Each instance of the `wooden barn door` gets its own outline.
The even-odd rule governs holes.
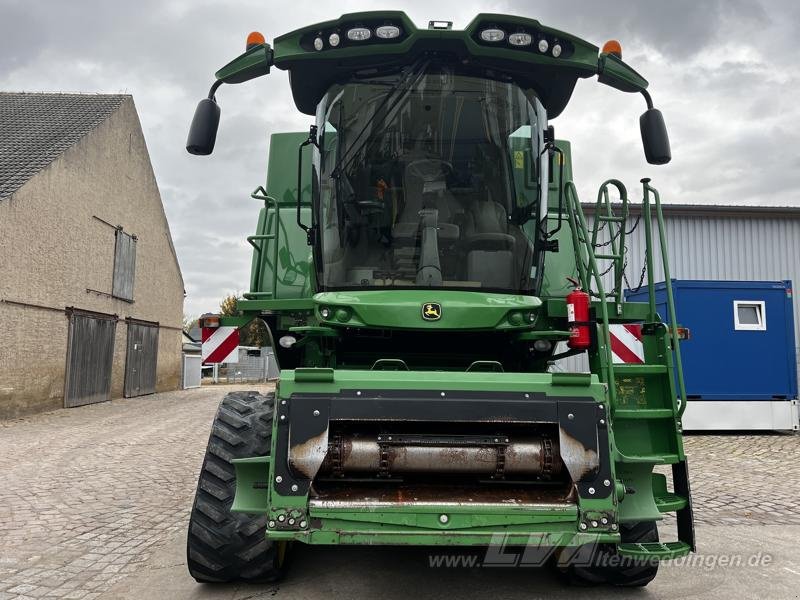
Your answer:
[[[128,329],[124,392],[124,397],[134,397],[155,393],[156,381],[159,327],[157,323],[142,322],[130,319],[127,321]]]
[[[117,316],[73,311],[69,315],[69,329],[64,400],[65,407],[73,407],[110,400],[111,381]]]

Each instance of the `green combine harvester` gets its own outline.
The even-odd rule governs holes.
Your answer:
[[[186,144],[190,154],[208,155],[213,151],[220,114],[215,95],[220,85],[246,82],[279,69],[288,71],[295,105],[315,120],[309,131],[272,134],[266,185],[251,193],[262,207],[254,236],[250,290],[238,304],[238,315],[204,317],[202,327],[245,327],[258,318],[267,325],[282,373],[274,394],[232,392],[222,400],[212,431],[189,526],[188,561],[191,574],[200,582],[276,580],[283,574],[292,543],[536,548],[573,583],[643,586],[654,578],[659,562],[694,551],[693,517],[680,420],[685,404],[677,328],[672,299],[659,194],[644,178],[640,225],[646,233],[648,303],[625,302],[623,284],[630,207],[625,185],[612,178],[601,185],[591,226],[586,220],[572,180],[570,143],[556,139],[551,121],[565,109],[578,79],[591,77],[622,92],[642,94],[648,107],[639,120],[647,162],[662,165],[671,159],[664,121],[647,91],[648,82],[622,60],[621,46],[613,40],[602,48],[524,17],[481,13],[461,32],[438,20],[420,29],[401,11],[350,13],[282,36],[271,47],[258,32],[249,36],[246,52],[219,70],[208,97],[199,103]],[[641,326],[645,364],[616,364],[612,361],[610,325]],[[669,315],[657,315],[653,279],[657,248],[666,274]],[[591,373],[555,372],[553,362],[579,353],[588,357]],[[677,532],[658,534],[657,523],[674,512]]]

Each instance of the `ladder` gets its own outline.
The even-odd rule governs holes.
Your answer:
[[[645,230],[648,301],[647,320],[642,324],[644,364],[614,364],[612,359],[609,326],[612,322],[626,323],[625,315],[622,282],[624,273],[625,229],[628,212],[627,193],[623,184],[615,179],[604,182],[598,194],[595,220],[590,238],[586,220],[573,183],[565,182],[567,209],[580,282],[583,288],[598,300],[598,351],[589,354],[591,369],[607,385],[611,417],[618,425],[614,430],[616,468],[627,480],[654,487],[655,509],[659,512],[676,512],[679,541],[670,543],[622,544],[618,548],[622,555],[665,559],[680,555],[695,547],[687,462],[683,447],[680,418],[686,408],[686,396],[667,253],[665,230],[660,196],[648,179],[643,179],[642,218]],[[659,246],[664,270],[669,326],[662,322],[656,310],[653,258],[653,218],[655,212]],[[606,294],[597,260],[611,260],[614,271],[614,290]],[[660,475],[651,473],[655,465],[672,465],[674,492],[668,492]],[[603,222],[609,229],[609,241],[601,246],[611,249],[601,254],[594,253]],[[607,188],[611,185],[617,188],[621,200],[619,212],[613,213]],[[609,310],[609,298],[615,306],[613,319]]]
[[[278,267],[278,255],[279,247],[278,240],[280,215],[277,201],[273,197],[269,196],[263,186],[259,186],[251,194],[251,198],[265,202],[265,212],[263,225],[259,234],[247,236],[247,241],[255,249],[254,272],[251,287],[252,291],[244,294],[245,299],[277,299]],[[262,258],[272,243],[271,270],[272,276],[268,291],[262,291],[262,276],[265,266],[262,262]],[[270,257],[267,257],[266,265],[270,266]],[[273,216],[270,222],[271,210]]]

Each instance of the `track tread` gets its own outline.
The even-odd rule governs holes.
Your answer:
[[[187,560],[190,573],[198,582],[263,581],[275,581],[282,575],[276,547],[264,537],[268,518],[264,515],[248,515],[230,512],[235,492],[235,472],[231,459],[269,455],[271,448],[272,417],[274,409],[274,394],[264,395],[251,391],[229,393],[221,403],[214,421],[198,483],[195,499],[191,512],[187,544]]]

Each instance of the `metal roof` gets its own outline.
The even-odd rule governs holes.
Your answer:
[[[114,113],[130,95],[0,92],[0,199],[10,196],[34,176]]]
[[[745,217],[768,218],[784,217],[796,219],[800,217],[800,206],[735,205],[695,204],[678,204],[662,203],[662,209],[665,215],[678,216],[709,217]],[[632,214],[638,214],[641,210],[641,202],[630,202],[629,209]],[[587,214],[593,214],[595,209],[595,203],[581,203],[584,210]],[[619,209],[619,203],[612,203],[613,209]]]

